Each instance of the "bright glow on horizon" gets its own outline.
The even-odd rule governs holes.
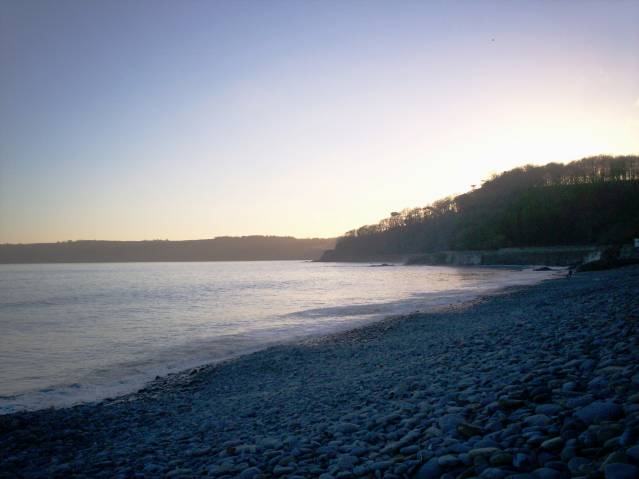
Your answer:
[[[444,196],[464,192],[493,173],[530,163],[566,162],[598,154],[639,154],[639,23],[638,2],[400,2],[158,2],[4,2],[0,10],[0,242],[43,242],[73,239],[195,239],[226,235],[270,234],[329,238],[407,207],[422,206]]]

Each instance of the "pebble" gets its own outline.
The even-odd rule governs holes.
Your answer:
[[[439,479],[442,471],[437,458],[433,458],[427,462],[420,467],[415,476],[415,479]]]
[[[564,443],[564,440],[560,437],[556,437],[547,440],[541,443],[541,448],[547,450],[556,451],[561,449]]]
[[[578,410],[575,414],[580,420],[587,424],[598,423],[602,421],[608,421],[620,418],[623,414],[622,408],[618,405],[610,401],[596,401]]]
[[[613,463],[605,465],[604,471],[606,479],[639,479],[639,468],[633,465],[621,463]]]
[[[240,479],[252,479],[256,476],[260,475],[262,472],[259,468],[255,467],[251,467],[249,468],[244,470],[240,473],[239,478]]]

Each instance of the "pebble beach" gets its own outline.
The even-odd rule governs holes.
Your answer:
[[[346,333],[266,349],[234,360],[159,378],[137,393],[93,404],[0,416],[0,478],[32,477],[165,478],[215,477],[220,478],[416,478],[557,479],[573,477],[617,479],[639,478],[639,266],[607,271],[584,273],[520,288],[512,288],[454,308],[390,318]]]

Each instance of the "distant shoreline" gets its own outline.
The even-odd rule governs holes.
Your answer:
[[[245,236],[243,237],[219,237],[211,239],[178,241],[155,240],[151,241],[90,241],[86,240],[51,243],[21,244],[0,244],[0,264],[67,263],[169,262],[222,261],[317,260],[324,252],[335,246],[335,239],[312,238],[304,239],[289,237],[263,236]]]

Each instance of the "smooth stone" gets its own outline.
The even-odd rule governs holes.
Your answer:
[[[369,465],[370,470],[376,471],[379,470],[384,470],[389,468],[393,465],[393,461],[377,461]]]
[[[460,460],[458,457],[450,454],[442,456],[438,458],[438,461],[439,465],[445,468],[448,467],[453,467],[459,464]]]
[[[354,467],[352,471],[354,475],[358,477],[366,475],[370,470],[370,468],[366,465],[359,465]]]
[[[481,473],[479,477],[486,479],[500,479],[504,478],[507,474],[506,472],[498,468],[489,468],[491,467],[487,468]]]
[[[551,416],[557,415],[562,409],[562,407],[556,404],[548,403],[550,404],[543,404],[536,407],[535,410],[536,414],[542,414],[546,415]]]
[[[262,473],[262,472],[259,468],[255,467],[251,467],[249,468],[244,470],[240,473],[239,478],[240,479],[251,479],[256,476]]]
[[[426,437],[434,437],[441,436],[442,434],[442,430],[434,426],[431,426],[425,430],[425,433]]]
[[[190,477],[193,476],[193,472],[191,469],[185,468],[178,468],[168,472],[165,477],[168,478],[186,477]]]
[[[351,423],[343,422],[335,425],[334,429],[339,432],[346,434],[350,433],[355,432],[359,429],[357,425]]]
[[[602,421],[609,421],[619,419],[623,414],[623,409],[618,405],[608,401],[596,401],[578,410],[575,414],[580,420],[587,424],[598,423]]]
[[[623,432],[623,426],[619,424],[611,424],[609,425],[602,425],[597,431],[597,439],[600,443],[604,443],[610,439],[620,436]]]
[[[520,469],[525,469],[531,466],[533,462],[532,458],[530,455],[523,453],[516,453],[513,462],[513,467]]]
[[[590,359],[590,358],[583,361],[580,366],[580,370],[585,372],[587,371],[591,371],[595,369],[597,363],[594,359]]]
[[[511,454],[503,452],[499,452],[490,456],[489,463],[495,466],[502,466],[511,465],[513,460],[513,456]]]
[[[468,453],[469,457],[472,459],[479,456],[489,456],[501,451],[498,448],[494,447],[485,447],[483,448],[479,448],[471,449]]]
[[[560,472],[561,474],[565,476],[570,475],[570,470],[568,466],[564,463],[560,461],[549,461],[544,464],[544,467],[553,469]]]
[[[627,456],[628,456],[634,460],[634,461],[639,462],[639,445],[628,448],[626,451]]]
[[[442,470],[438,462],[438,458],[432,458],[421,466],[418,470],[415,476],[415,479],[439,479],[442,473]]]
[[[591,403],[594,399],[592,395],[588,394],[587,395],[579,396],[571,398],[566,401],[566,406],[571,409],[573,408],[582,407],[587,405]]]
[[[605,389],[609,384],[607,379],[603,377],[599,376],[591,380],[588,384],[588,389],[591,390],[596,391],[601,389]]]
[[[407,446],[400,448],[400,454],[407,456],[413,455],[419,451],[419,446],[417,445],[409,445],[411,446]]]
[[[582,467],[591,463],[591,460],[581,457],[575,456],[569,460],[567,464],[570,471],[574,474],[580,473]]]
[[[620,463],[614,463],[605,465],[604,469],[605,479],[639,479],[639,468],[633,465]]]
[[[472,448],[481,448],[490,447],[499,448],[499,443],[496,441],[488,438],[484,438],[474,443],[474,447]]]
[[[564,442],[563,438],[559,437],[555,437],[547,440],[541,443],[541,448],[547,450],[553,451],[557,451],[561,449],[564,443]]]
[[[618,448],[621,446],[619,441],[619,437],[615,437],[608,440],[604,443],[604,450],[609,450]]]
[[[483,430],[479,427],[475,425],[467,423],[462,423],[457,426],[457,430],[463,437],[469,438],[480,435],[482,434]]]
[[[562,476],[557,470],[550,468],[543,467],[533,471],[533,476],[539,479],[558,479]]]
[[[630,429],[629,429],[624,430],[624,431],[619,439],[619,444],[622,446],[629,446],[637,442],[638,436],[637,431]]]
[[[281,464],[277,464],[274,468],[273,471],[273,475],[274,473],[276,476],[293,473],[295,469],[293,467],[280,465]]]
[[[627,457],[625,453],[621,451],[615,451],[613,452],[607,456],[603,463],[604,466],[608,464],[619,463],[627,463]]]
[[[560,455],[561,459],[565,462],[567,462],[571,459],[576,456],[577,451],[576,447],[573,443],[573,445],[566,445],[563,449]]]
[[[350,454],[358,457],[367,455],[369,453],[369,449],[370,448],[357,446],[350,449]]]
[[[356,456],[348,455],[341,455],[337,460],[337,465],[342,469],[352,469],[354,465],[358,462],[358,458]]]
[[[502,398],[497,401],[499,408],[510,411],[510,410],[514,410],[523,407],[525,404],[525,402],[521,400],[506,398]]]
[[[143,471],[147,473],[160,473],[163,469],[160,465],[152,463],[151,463],[144,465]]]
[[[438,419],[438,423],[439,427],[445,432],[449,432],[456,429],[458,425],[464,422],[464,418],[459,414],[447,414]]]
[[[552,421],[547,415],[543,414],[534,414],[536,415],[529,416],[524,419],[524,423],[529,426],[546,426],[552,422]]]

